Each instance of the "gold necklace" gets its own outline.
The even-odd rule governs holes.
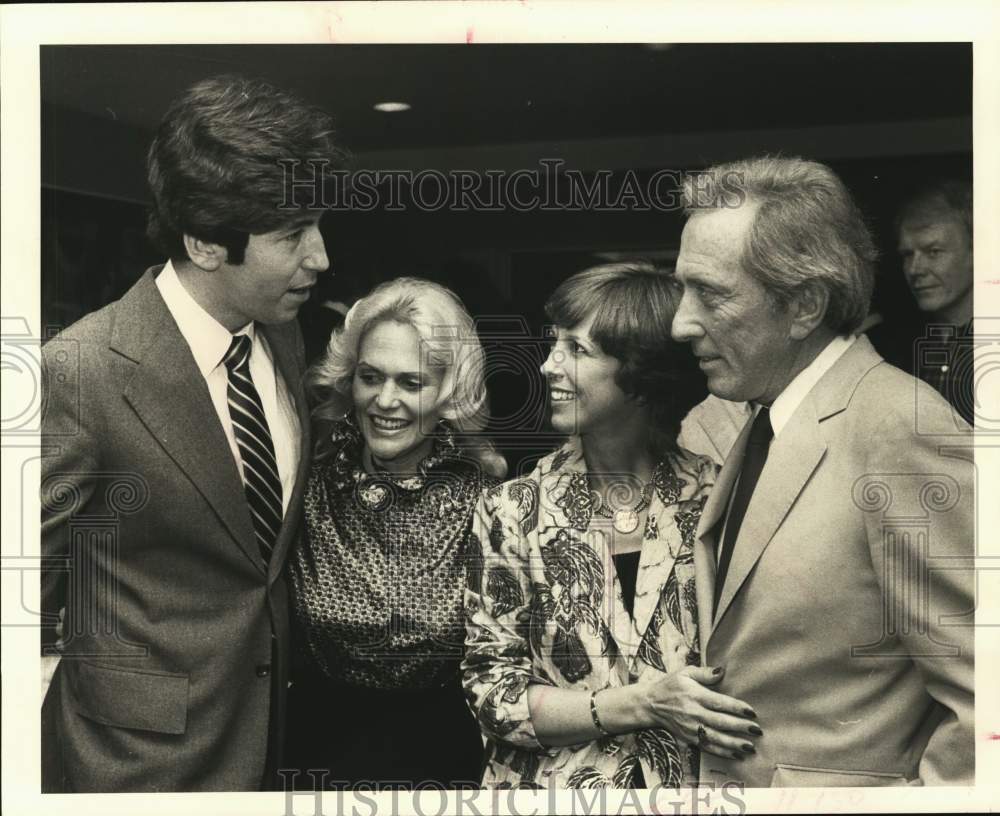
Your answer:
[[[648,507],[651,498],[652,484],[652,479],[644,487],[638,503],[632,508],[619,508],[613,511],[602,502],[594,510],[595,514],[606,519],[611,519],[615,530],[624,535],[634,532],[639,527],[639,514]]]

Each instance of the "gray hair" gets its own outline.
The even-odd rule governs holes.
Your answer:
[[[904,220],[917,219],[931,219],[936,220],[950,215],[960,221],[966,229],[971,243],[973,232],[973,186],[969,180],[950,178],[935,180],[918,189],[904,201],[895,220],[895,229],[898,234]]]
[[[830,296],[823,323],[840,334],[848,334],[860,327],[867,316],[874,286],[874,264],[877,254],[869,229],[845,186],[830,168],[820,163],[797,158],[763,156],[719,165],[685,175],[682,190],[684,211],[687,218],[721,207],[737,207],[749,202],[758,207],[741,256],[742,268],[757,279],[781,305],[787,304],[795,293],[809,283],[821,284]]]

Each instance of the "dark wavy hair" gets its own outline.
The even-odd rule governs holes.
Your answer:
[[[172,260],[188,258],[182,241],[185,234],[226,247],[230,264],[242,264],[249,236],[284,228],[301,218],[304,211],[322,202],[322,182],[347,162],[348,154],[335,144],[332,119],[326,112],[261,80],[234,75],[220,75],[196,83],[171,105],[161,122],[147,155],[147,177],[153,200],[146,233]],[[284,162],[297,162],[294,172]]]
[[[680,294],[671,273],[646,262],[606,264],[586,269],[565,280],[551,295],[545,305],[546,316],[563,328],[573,328],[593,316],[589,334],[603,351],[621,363],[615,377],[616,384],[629,397],[640,400],[650,408],[653,441],[659,451],[676,450],[681,422],[690,410],[708,395],[706,381],[687,345],[671,340],[671,324],[680,300]]]

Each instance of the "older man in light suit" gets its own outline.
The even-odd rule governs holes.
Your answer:
[[[755,410],[727,459],[698,527],[695,556],[702,661],[726,669],[717,690],[744,700],[757,712],[761,732],[750,749],[731,754],[715,749],[702,755],[701,781],[706,784],[742,783],[748,786],[857,786],[907,784],[972,784],[974,778],[972,580],[974,513],[970,430],[934,389],[882,361],[864,336],[854,334],[867,312],[872,286],[873,245],[863,222],[841,181],[824,165],[797,159],[760,158],[717,167],[689,177],[685,186],[686,222],[676,272],[684,293],[671,330],[676,339],[690,342],[715,396],[749,401]]]
[[[82,319],[44,346],[46,408],[43,421],[42,526],[42,603],[52,621],[65,609],[60,646],[61,659],[43,706],[43,791],[65,792],[257,790],[275,785],[287,678],[289,629],[283,563],[295,535],[309,455],[308,414],[300,381],[306,361],[295,315],[328,262],[318,224],[319,212],[298,206],[297,189],[279,162],[285,159],[328,161],[337,156],[328,115],[265,83],[229,76],[201,81],[168,110],[149,152],[149,179],[154,201],[150,232],[171,260],[147,272],[123,298]]]

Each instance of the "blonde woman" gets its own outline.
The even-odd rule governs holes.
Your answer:
[[[462,695],[459,670],[464,637],[463,594],[473,508],[482,490],[494,485],[507,469],[503,460],[479,434],[487,420],[483,353],[470,316],[452,291],[426,280],[399,278],[378,287],[354,305],[307,380],[317,404],[313,412],[315,451],[306,494],[304,534],[289,563],[293,598],[293,628],[297,645],[295,680],[290,691],[287,754],[293,769],[328,769],[327,784],[388,783],[410,787],[427,782],[453,787],[479,780],[483,743]]]

